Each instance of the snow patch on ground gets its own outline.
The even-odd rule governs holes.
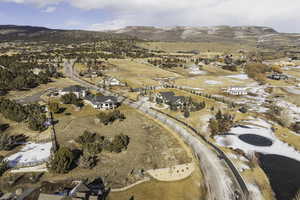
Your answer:
[[[195,75],[203,75],[207,74],[207,72],[199,69],[199,66],[195,65],[193,65],[189,68],[190,72],[188,73]]]
[[[208,114],[204,115],[200,117],[200,121],[205,125],[201,127],[201,132],[206,133],[208,133],[208,129],[209,121],[212,116],[211,114]]]
[[[249,189],[250,194],[252,197],[252,199],[258,200],[262,200],[262,198],[263,200],[262,195],[257,185],[252,184],[248,183],[247,185],[248,191]]]
[[[205,83],[211,85],[215,85],[222,84],[222,82],[213,80],[206,80]]]
[[[51,150],[52,144],[51,142],[47,143],[33,143],[29,142],[17,153],[14,154],[6,158],[10,167],[22,167],[36,165],[46,161],[49,159]]]
[[[250,168],[247,164],[241,163],[239,163],[238,162],[237,167],[240,172],[246,171],[244,170],[249,170]]]
[[[265,112],[269,109],[264,106],[264,105],[267,98],[270,94],[264,91],[269,86],[263,85],[259,85],[256,83],[252,83],[254,84],[250,84],[247,89],[248,90],[248,94],[250,93],[255,94],[255,96],[249,95],[245,96],[246,99],[243,100],[239,102],[245,104],[250,107],[249,111],[253,111],[261,113]]]
[[[232,128],[230,131],[233,135],[229,135],[215,136],[216,143],[222,146],[229,147],[236,149],[242,149],[246,154],[251,155],[255,152],[258,152],[266,154],[275,154],[291,158],[300,161],[300,152],[297,151],[292,147],[276,138],[271,129],[271,126],[272,125],[261,119],[257,119],[253,120],[244,121],[254,125],[247,125],[247,127],[242,127],[240,126]],[[240,140],[238,136],[244,134],[253,134],[265,137],[271,140],[274,143],[270,146],[265,147],[263,146],[256,146],[252,145]]]
[[[292,88],[285,88],[283,89],[290,93],[297,95],[300,95],[300,89]]]
[[[248,75],[246,74],[238,74],[234,75],[229,75],[225,77],[229,78],[233,78],[242,80],[246,80],[249,79]]]
[[[275,104],[278,106],[289,110],[291,115],[295,121],[300,121],[300,107],[296,106],[296,105],[281,99],[279,100],[277,100]]]
[[[37,172],[46,172],[48,171],[46,165],[47,164],[44,164],[40,165],[32,167],[21,168],[9,171],[12,173],[22,173]]]

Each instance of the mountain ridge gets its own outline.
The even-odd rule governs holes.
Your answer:
[[[137,39],[145,41],[179,42],[215,42],[213,43],[223,42],[239,44],[244,43],[248,43],[254,46],[263,48],[281,50],[281,49],[300,48],[300,33],[281,33],[270,27],[264,26],[229,26],[225,25],[221,26],[182,26],[166,27],[144,26],[128,26],[117,30],[99,31],[75,30],[52,29],[44,27],[9,25],[0,25],[0,40],[5,41],[27,40],[31,41],[74,42],[78,42],[98,40],[115,39]]]

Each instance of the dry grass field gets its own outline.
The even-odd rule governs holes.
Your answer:
[[[123,133],[130,137],[130,144],[125,152],[118,154],[105,152],[101,153],[98,165],[92,170],[75,169],[66,175],[60,176],[56,176],[49,178],[52,180],[57,180],[73,178],[101,176],[106,178],[112,186],[116,187],[124,186],[128,181],[128,176],[133,169],[143,169],[145,170],[169,167],[180,164],[191,162],[192,158],[182,145],[170,132],[151,120],[145,117],[140,113],[131,108],[123,106],[118,109],[127,116],[124,121],[117,121],[109,125],[104,125],[96,121],[96,115],[99,111],[95,110],[89,106],[85,106],[82,110],[76,111],[72,106],[68,106],[66,112],[72,113],[71,117],[63,114],[56,114],[54,118],[60,121],[55,127],[57,134],[57,139],[60,145],[76,149],[78,145],[74,143],[74,139],[82,134],[86,130],[108,137],[114,137],[115,135]]]
[[[172,182],[160,182],[151,180],[150,182],[143,183],[123,192],[113,192],[108,196],[108,200],[127,200],[131,198],[129,197],[134,197],[134,199],[149,200],[158,200],[156,199],[165,200],[187,200],[204,199],[205,195],[205,188],[202,183],[203,178],[198,168],[189,178],[180,181]]]
[[[255,167],[250,169],[251,170],[245,170],[242,174],[243,177],[245,177],[246,181],[253,184],[253,183],[257,185],[258,186],[263,197],[263,199],[268,200],[273,200],[274,198],[271,186],[267,176],[266,175],[262,169],[257,165]]]
[[[135,88],[137,87],[141,87],[155,85],[159,85],[158,81],[157,81],[153,79],[159,78],[176,77],[180,76],[178,74],[161,69],[147,64],[139,63],[139,60],[134,61],[127,59],[109,59],[109,63],[116,65],[117,68],[108,72],[107,74],[116,78],[124,82],[127,82],[128,86]]]
[[[12,99],[17,99],[26,97],[31,96],[38,93],[43,92],[50,88],[62,88],[67,87],[72,85],[76,85],[77,83],[67,78],[63,78],[59,79],[54,79],[54,81],[50,83],[41,85],[35,88],[28,91],[12,91],[5,97]]]
[[[148,49],[157,50],[162,50],[169,53],[173,53],[179,51],[186,51],[199,50],[201,53],[209,51],[209,52],[213,52],[222,54],[224,52],[236,52],[242,49],[246,49],[250,50],[255,48],[245,44],[241,44],[235,43],[237,44],[223,42],[225,43],[205,42],[154,42],[145,42],[139,44],[140,46]]]
[[[292,146],[297,150],[300,151],[300,139],[299,134],[294,133],[287,128],[284,128],[280,126],[275,126],[276,129],[275,134],[277,138],[286,143]]]
[[[242,73],[238,72],[231,72],[227,70],[224,70],[218,67],[210,66],[204,66],[203,71],[207,73],[205,74],[196,76],[192,76],[185,78],[179,78],[175,80],[175,84],[181,86],[187,86],[195,88],[203,88],[205,93],[217,94],[222,90],[220,89],[225,88],[231,86],[246,86],[254,82],[252,79],[243,79],[228,77],[226,76],[231,76],[233,75],[237,77]]]

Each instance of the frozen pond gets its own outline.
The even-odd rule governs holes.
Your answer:
[[[271,140],[265,137],[257,135],[251,134],[243,134],[245,135],[241,135],[240,134],[239,139],[249,144],[257,146],[270,146],[274,143]]]
[[[300,167],[300,162],[289,158],[272,154],[268,155],[263,155],[263,154],[259,156],[260,164],[263,169],[267,175],[270,181],[272,187],[276,195],[277,200],[292,200],[295,196],[297,191],[300,187],[300,175],[299,171]]]
[[[292,147],[276,138],[272,130],[272,125],[261,119],[252,119],[250,120],[244,121],[244,125],[233,127],[228,135],[224,135],[216,136],[215,139],[218,144],[222,146],[230,147],[234,149],[239,149],[244,151],[246,155],[251,155],[255,153],[260,153],[259,157],[261,166],[269,178],[272,187],[278,200],[292,200],[296,192],[300,187],[300,178],[299,174],[300,164],[300,153]]]
[[[216,136],[215,139],[218,144],[222,146],[230,147],[236,149],[242,149],[245,153],[250,155],[256,152],[267,154],[275,154],[283,156],[292,158],[300,161],[300,153],[292,147],[278,139],[276,137],[271,129],[272,125],[261,119],[251,119],[253,120],[244,121],[244,123],[249,123],[245,126],[237,126],[232,128],[229,135],[224,135]],[[246,137],[244,135],[250,135],[248,134],[255,135],[257,139],[260,135],[261,139],[263,137],[268,140],[272,141],[272,145],[268,146],[261,146],[252,144],[248,141],[246,142],[240,139],[240,137]]]

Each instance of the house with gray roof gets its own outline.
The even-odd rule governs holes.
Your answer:
[[[182,96],[176,96],[174,92],[160,92],[156,94],[156,102],[159,102],[170,105],[174,105],[178,107],[180,107],[184,106],[186,97]]]
[[[63,95],[73,93],[78,97],[76,98],[85,98],[86,94],[87,96],[88,89],[79,85],[73,85],[62,89],[59,93],[61,95]]]
[[[119,106],[118,99],[116,97],[112,96],[99,96],[91,94],[89,94],[85,97],[84,101],[88,104],[92,106],[97,109],[108,110],[117,108]]]
[[[288,80],[288,76],[283,74],[275,73],[273,74],[272,74],[266,77],[270,78],[268,79],[279,80]]]

